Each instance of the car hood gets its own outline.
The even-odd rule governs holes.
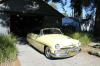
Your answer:
[[[55,47],[56,44],[59,44],[61,48],[62,48],[74,45],[74,46],[78,46],[77,45],[79,41],[71,38],[67,36],[60,34],[48,34],[50,35],[45,35],[41,36],[37,39],[38,41],[47,45],[51,47]]]

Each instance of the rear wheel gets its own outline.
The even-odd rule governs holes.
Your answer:
[[[44,51],[46,57],[49,59],[52,59],[51,52],[49,47],[45,47],[45,51],[44,49],[45,53]]]

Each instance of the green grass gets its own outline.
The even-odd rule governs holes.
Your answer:
[[[8,35],[0,35],[0,62],[2,62],[10,60],[15,60],[17,56],[17,50],[15,45],[17,40],[15,36],[10,34]]]
[[[74,39],[78,39],[82,44],[83,45],[88,45],[92,40],[92,36],[89,34],[80,32],[76,32],[72,34],[70,34],[68,35]]]

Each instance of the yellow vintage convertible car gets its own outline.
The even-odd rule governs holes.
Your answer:
[[[46,57],[50,59],[51,58],[64,58],[73,56],[77,54],[78,52],[79,54],[80,48],[81,42],[80,44],[79,40],[76,40],[69,37],[65,35],[63,35],[63,33],[59,30],[61,29],[55,28],[45,28],[40,30],[40,34],[38,35],[39,34],[29,33],[27,36],[27,40],[29,43],[30,44],[34,47],[41,52],[45,54]]]

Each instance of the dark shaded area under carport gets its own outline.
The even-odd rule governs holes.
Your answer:
[[[35,33],[39,33],[39,31],[42,27],[43,22],[42,24],[43,19],[43,16],[34,15],[30,16],[32,15],[24,15],[16,14],[12,14],[10,17],[10,31],[16,35],[21,36],[25,36],[29,33],[34,32]]]

